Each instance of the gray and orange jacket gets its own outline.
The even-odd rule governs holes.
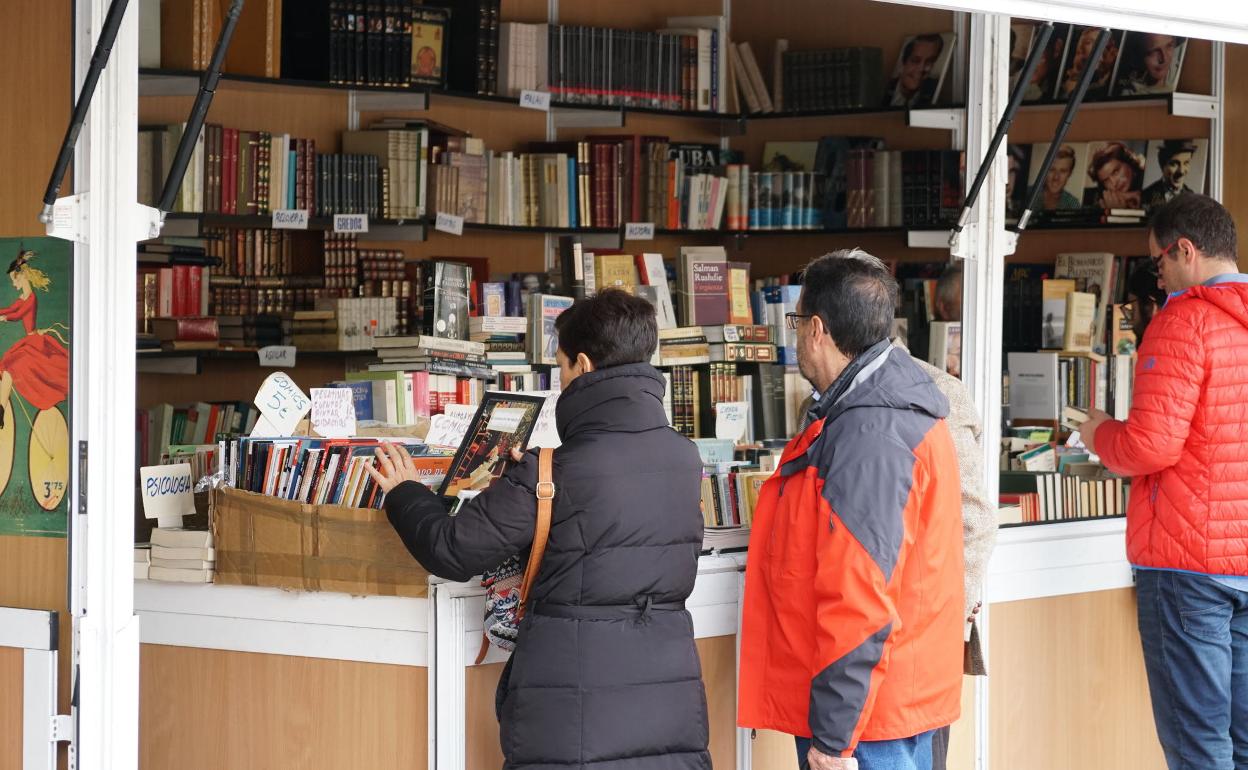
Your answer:
[[[811,425],[785,448],[779,470],[761,489],[749,547],[742,627],[738,723],[812,738],[820,752],[850,757],[858,742],[906,738],[953,723],[959,717],[963,650],[963,557],[959,475],[955,451],[945,421],[948,401],[908,355],[882,341],[856,358],[813,408]]]

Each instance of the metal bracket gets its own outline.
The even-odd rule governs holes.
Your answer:
[[[974,261],[975,256],[969,246],[977,237],[976,232],[979,227],[978,223],[969,223],[960,231],[952,231],[949,235],[947,243],[951,256],[965,260]],[[1015,254],[1019,232],[1003,228],[1004,256]],[[911,248],[927,246],[926,242],[917,246],[911,243]],[[929,235],[929,233],[915,233],[921,236]]]
[[[907,230],[907,247],[914,248],[948,249],[956,234],[952,237],[949,230]]]
[[[87,243],[88,213],[90,202],[90,193],[82,193],[71,196],[58,198],[52,208],[50,220],[46,225],[46,232],[48,236],[79,243]],[[135,239],[141,241],[159,237],[163,223],[159,210],[135,202],[130,219],[130,223]]]
[[[81,193],[76,195],[58,198],[52,208],[51,218],[46,225],[46,235],[79,243],[86,243],[88,193]]]
[[[68,742],[72,743],[74,740],[74,720],[72,716],[66,715],[55,715],[50,718],[49,733],[49,738],[52,743]]]
[[[1220,101],[1217,96],[1183,93],[1172,93],[1169,98],[1169,115],[1214,120],[1221,118],[1221,108]]]
[[[966,118],[966,108],[949,108],[912,109],[907,112],[907,125],[910,127],[936,129],[956,131],[963,128]]]

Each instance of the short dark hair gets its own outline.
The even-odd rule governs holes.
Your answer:
[[[902,57],[903,61],[911,56],[915,45],[923,42],[936,44],[938,56],[943,52],[944,44],[944,39],[942,35],[935,33],[928,33],[916,36],[907,42],[903,49]]]
[[[650,361],[657,344],[658,334],[655,307],[648,301],[619,289],[607,289],[590,298],[578,301],[557,317],[555,324],[559,347],[571,360],[583,353],[599,368]]]
[[[1150,301],[1160,306],[1165,303],[1167,296],[1165,291],[1158,287],[1158,274],[1152,259],[1142,259],[1128,278],[1126,290],[1140,301]]]
[[[1149,228],[1158,244],[1164,249],[1181,238],[1187,238],[1208,258],[1237,262],[1237,239],[1235,223],[1229,212],[1219,203],[1210,197],[1189,191],[1176,196],[1156,210],[1150,219]]]
[[[838,349],[847,356],[854,357],[890,335],[897,301],[897,284],[882,261],[862,250],[855,248],[831,253],[813,260],[803,272],[802,312],[820,316]]]

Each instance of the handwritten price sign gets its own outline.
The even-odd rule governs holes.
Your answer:
[[[273,428],[277,436],[290,436],[299,422],[311,409],[311,401],[286,373],[275,372],[266,379],[259,390],[254,401],[263,416]]]

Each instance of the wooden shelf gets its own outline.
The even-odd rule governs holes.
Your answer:
[[[1111,515],[1090,517],[1081,517],[1047,521],[1024,522],[1004,523],[999,525],[999,529],[1005,529],[1026,528],[1043,526],[1067,524],[1081,522],[1122,519],[1126,519],[1126,514]]]

